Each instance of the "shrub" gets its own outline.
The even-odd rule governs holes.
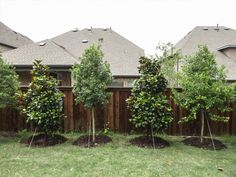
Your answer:
[[[153,131],[163,131],[168,125],[172,121],[171,112],[171,108],[170,108],[164,92],[166,90],[167,82],[162,73],[160,72],[161,68],[160,64],[157,60],[153,60],[145,57],[140,57],[140,64],[139,71],[141,75],[139,79],[135,81],[134,87],[132,90],[131,96],[127,99],[128,106],[132,113],[132,117],[130,120],[134,125],[135,127],[140,128],[145,128],[147,132],[147,136],[150,136],[151,132],[153,135]]]
[[[10,65],[4,62],[4,61],[0,53],[0,108],[3,108],[7,106],[15,106],[16,100],[15,94],[17,91],[19,86],[18,81],[18,76],[14,70],[14,68]]]
[[[24,106],[23,113],[27,114],[27,121],[33,123],[37,128],[38,126],[39,131],[43,131],[46,135],[50,135],[55,131],[59,129],[59,126],[64,116],[62,112],[63,108],[63,94],[57,87],[58,81],[49,75],[49,68],[41,64],[41,61],[35,60],[32,72],[32,80],[30,84],[27,93],[23,94]]]

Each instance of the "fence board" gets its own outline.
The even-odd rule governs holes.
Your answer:
[[[127,133],[134,129],[129,121],[131,117],[131,113],[127,108],[126,100],[129,96],[131,92],[131,88],[109,88],[108,90],[113,94],[106,105],[101,107],[97,107],[95,111],[96,121],[96,129],[103,129],[107,124],[110,130]],[[62,131],[87,131],[88,129],[90,118],[90,114],[89,110],[86,110],[82,104],[76,105],[73,96],[71,87],[60,87],[60,90],[65,94],[64,102],[64,106],[63,110],[66,118],[62,123]],[[187,110],[182,109],[176,104],[171,96],[171,91],[169,88],[165,93],[168,99],[173,111],[173,117],[174,119],[166,131],[166,133],[173,135],[198,135],[200,132],[200,123],[199,118],[191,123],[179,124],[178,122],[183,115],[184,117],[187,113]],[[11,108],[7,108],[3,109],[0,109],[0,131],[18,131],[24,129],[34,130],[32,126],[26,123],[24,116],[20,115],[18,111]],[[213,133],[218,135],[223,134],[236,134],[236,103],[232,103],[232,112],[226,115],[230,116],[230,121],[227,123],[210,121],[211,129]],[[207,126],[204,133],[208,133]],[[23,92],[28,88],[22,88]]]

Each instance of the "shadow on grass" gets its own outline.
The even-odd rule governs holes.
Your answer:
[[[0,137],[0,146],[2,146],[8,144],[13,144],[19,141],[19,139],[18,138],[6,137]]]

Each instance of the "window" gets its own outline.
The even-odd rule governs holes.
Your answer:
[[[61,86],[62,84],[61,78],[61,74],[57,72],[50,72],[50,76],[51,76],[59,81],[59,84],[57,85]]]
[[[123,81],[122,80],[114,79],[112,83],[110,83],[112,84],[108,86],[117,87],[123,87]]]
[[[114,79],[111,85],[109,86],[114,87],[133,87],[134,83],[134,82],[136,79],[131,78],[133,79],[128,78],[124,78],[122,79]]]

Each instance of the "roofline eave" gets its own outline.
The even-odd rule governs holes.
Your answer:
[[[1,43],[0,41],[0,44],[5,46],[8,47],[15,49],[18,47],[16,46],[10,45],[5,43]]]
[[[234,45],[228,44],[230,45],[225,45],[216,49],[219,51],[221,51],[228,48],[236,48],[236,45]]]
[[[46,66],[47,66],[54,69],[56,68],[61,69],[69,69],[74,65],[50,65],[46,64]],[[29,64],[21,65],[16,64],[18,65],[14,64],[12,65],[17,69],[32,69],[33,65]]]

